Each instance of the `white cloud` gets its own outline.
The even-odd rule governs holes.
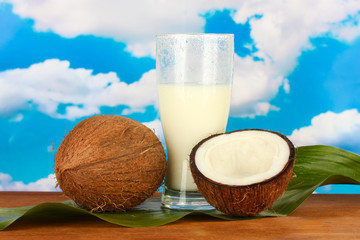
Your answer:
[[[21,0],[9,0],[14,6],[14,12],[23,17],[28,17],[35,20],[35,29],[38,31],[52,31],[66,37],[74,37],[80,35],[93,34],[99,36],[111,37],[119,41],[128,43],[128,49],[137,55],[148,55],[154,52],[152,43],[155,34],[161,32],[201,32],[206,20],[198,14],[212,7],[214,3],[208,3],[201,1],[177,1],[177,2],[158,0],[146,1],[141,0],[125,1],[108,0],[96,1],[81,0],[71,1],[52,0],[32,2]]]
[[[246,1],[238,10],[234,16],[234,20],[240,23],[244,22],[255,14],[262,15],[260,19],[254,18],[250,19],[251,31],[251,35],[260,51],[261,57],[269,58],[275,62],[282,62],[282,67],[284,71],[293,68],[294,61],[301,51],[310,47],[309,38],[319,36],[337,31],[338,27],[353,29],[354,34],[352,40],[360,35],[360,32],[352,28],[357,25],[355,21],[349,21],[345,26],[342,22],[350,17],[359,18],[360,2],[355,0],[351,1],[335,0],[322,0],[314,1],[310,0],[296,1],[276,0],[278,1]],[[343,38],[340,34],[334,34],[334,37]]]
[[[204,1],[192,1],[188,0],[172,2],[159,0],[145,1],[140,0],[128,1],[105,0],[101,1],[88,1],[84,0],[72,1],[49,0],[45,1],[30,2],[25,0],[7,0],[14,4],[14,12],[23,17],[35,19],[35,30],[40,31],[52,31],[66,37],[74,37],[80,35],[93,34],[99,36],[111,37],[128,44],[128,49],[138,55],[145,55],[154,51],[153,41],[155,34],[163,32],[202,32],[206,21],[201,15],[216,9],[221,10],[226,8],[235,10],[234,19],[240,23],[244,23],[256,14],[264,16],[260,19],[251,20],[252,35],[258,47],[275,60],[283,59],[290,54],[298,55],[299,47],[306,45],[309,36],[317,35],[329,32],[333,33],[333,36],[350,40],[359,35],[356,20],[356,15],[360,7],[359,1],[353,0],[322,0],[314,1],[310,0],[296,1],[277,0],[265,1],[248,1],[226,0],[221,2],[216,0]]]
[[[0,116],[5,116],[26,108],[31,105],[39,111],[56,118],[74,119],[99,113],[100,106],[111,106],[124,105],[128,106],[127,113],[144,111],[145,106],[156,105],[156,98],[155,70],[145,73],[139,81],[129,84],[121,81],[114,72],[93,75],[91,70],[80,68],[76,69],[70,68],[70,63],[67,61],[61,61],[57,59],[51,59],[40,63],[34,64],[25,69],[17,69],[0,72]],[[64,113],[59,113],[58,109],[61,104],[66,104]],[[12,119],[20,121],[21,117],[15,117]]]
[[[351,41],[360,36],[359,25],[355,23],[360,16],[359,12],[360,8],[360,1],[329,1],[325,0],[313,1],[309,0],[299,1],[286,1],[280,0],[276,1],[244,1],[242,5],[237,8],[237,12],[234,15],[234,20],[239,23],[244,23],[250,19],[251,36],[258,51],[252,55],[262,58],[263,61],[255,61],[249,57],[239,59],[235,58],[235,63],[233,101],[232,113],[242,117],[246,116],[253,117],[256,115],[267,115],[266,107],[257,113],[258,104],[267,102],[268,107],[268,111],[274,110],[278,110],[278,107],[270,105],[269,101],[275,97],[281,87],[283,88],[286,93],[290,93],[290,84],[286,77],[293,71],[297,64],[297,59],[303,50],[311,50],[313,47],[309,40],[314,37],[326,35],[330,35],[337,39]],[[343,20],[351,18],[344,25]],[[256,15],[263,16],[259,18],[252,17]]]
[[[277,72],[276,72],[271,64],[265,61],[255,61],[250,57],[241,58],[235,55],[234,62],[234,77],[231,104],[231,116],[248,117],[253,118],[258,115],[266,115],[271,110],[279,110],[279,108],[270,104],[268,101],[272,99],[278,92],[280,86],[286,83],[285,79]]]
[[[351,42],[355,40],[359,36],[360,30],[360,24],[359,26],[360,18],[360,14],[356,15],[349,14],[348,19],[344,20],[345,21],[340,21],[335,24],[334,25],[331,30],[331,34],[336,38],[347,42]],[[357,3],[352,2],[354,8],[353,9],[354,12],[359,11],[359,3],[355,4]]]
[[[314,117],[311,121],[311,125],[294,130],[289,137],[297,146],[310,145],[331,145],[335,146],[340,145],[360,146],[360,112],[356,109],[350,109],[352,110],[347,110],[340,113],[335,113],[330,111],[319,115]]]
[[[159,119],[156,119],[150,122],[144,122],[143,124],[152,130],[162,143],[165,148],[165,141],[162,127],[161,122]]]
[[[23,120],[24,116],[22,113],[20,113],[14,116],[14,117],[9,119],[10,122],[21,122]]]
[[[324,185],[326,186],[321,186],[320,189],[317,189],[319,190],[314,192],[316,195],[319,191],[320,190],[322,192],[335,193],[332,191],[333,189],[332,185]]]
[[[32,2],[24,0],[7,0],[14,5],[13,11],[23,17],[34,19],[36,31],[52,31],[66,37],[73,37],[84,34],[93,34],[99,36],[110,37],[127,44],[127,50],[131,52],[136,56],[154,55],[155,45],[154,39],[157,33],[168,32],[203,32],[205,21],[202,15],[210,11],[226,9],[234,10],[232,16],[237,23],[249,22],[251,29],[250,33],[254,43],[249,47],[258,49],[253,55],[263,60],[257,61],[250,57],[241,58],[235,55],[234,85],[231,115],[245,117],[253,117],[257,115],[266,115],[269,111],[278,110],[278,106],[272,106],[270,102],[282,87],[288,94],[291,84],[286,78],[296,67],[298,58],[304,50],[311,50],[313,47],[308,39],[320,36],[330,36],[342,41],[350,42],[359,37],[360,0],[304,0],[300,1],[272,0],[267,1],[263,0],[249,1],[228,0],[192,1],[188,0],[172,2],[159,0],[147,1],[118,1],[114,0],[94,1],[68,1],[52,0]],[[66,109],[73,118],[98,112],[98,104],[91,104],[83,107],[71,106]],[[13,92],[18,91],[7,85],[9,105],[0,107],[0,112],[7,111],[1,107],[10,109],[24,105],[24,99],[18,97],[14,98]],[[144,110],[141,97],[134,100],[140,105],[130,107],[124,113]],[[53,112],[58,104],[49,102],[42,105],[42,112]],[[121,83],[102,93],[112,92],[112,89],[122,88]],[[107,101],[112,106],[120,99]],[[106,75],[100,78],[117,78]],[[126,96],[126,93],[118,97]]]
[[[46,178],[42,178],[34,182],[31,182],[27,184],[25,184],[21,181],[13,181],[12,177],[8,174],[0,172],[0,191],[60,191],[60,189],[59,188],[55,188],[56,184],[56,178],[54,174],[49,174]]]
[[[234,20],[239,23],[243,23],[251,19],[250,23],[252,28],[251,34],[262,55],[266,54],[274,60],[285,59],[290,55],[298,55],[299,47],[306,47],[309,37],[331,32],[333,36],[342,39],[352,40],[359,35],[357,21],[359,17],[358,12],[360,8],[360,3],[356,0],[321,0],[315,1],[309,0],[297,1],[275,0],[266,1],[262,0],[250,1],[224,0],[220,2],[216,0],[204,1],[192,1],[188,0],[172,2],[159,0],[145,1],[140,0],[128,1],[105,0],[101,1],[93,1],[79,0],[75,2],[69,1],[52,0],[32,2],[24,0],[7,0],[14,5],[14,12],[23,17],[35,19],[35,30],[40,31],[52,31],[66,37],[75,37],[79,35],[93,34],[99,36],[111,37],[119,41],[126,42],[129,49],[139,55],[143,55],[152,52],[154,47],[153,43],[155,34],[163,32],[202,32],[206,20],[201,16],[209,11],[220,10],[227,8],[235,10]],[[256,15],[263,15],[260,19],[252,18]]]

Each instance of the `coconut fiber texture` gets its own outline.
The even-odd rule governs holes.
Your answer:
[[[98,212],[111,211],[123,211],[138,205],[151,196],[159,187],[163,180],[166,168],[166,156],[162,145],[153,131],[137,121],[124,117],[111,115],[100,115],[83,120],[72,129],[62,142],[56,154],[55,171],[58,184],[65,194],[83,208]]]

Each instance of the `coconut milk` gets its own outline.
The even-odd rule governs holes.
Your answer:
[[[202,139],[216,133],[221,133],[225,131],[228,118],[231,92],[231,85],[208,85],[186,84],[158,84],[158,90],[160,113],[166,144],[168,156],[168,165],[165,185],[169,188],[182,191],[198,191],[192,177],[189,166],[189,156],[193,147]]]

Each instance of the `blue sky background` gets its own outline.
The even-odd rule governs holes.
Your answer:
[[[54,155],[51,149],[59,146],[64,136],[80,121],[95,114],[120,114],[137,120],[153,128],[163,142],[163,138],[157,104],[155,82],[155,34],[166,32],[235,33],[235,59],[234,84],[230,118],[228,124],[228,131],[246,128],[260,128],[278,131],[290,137],[297,146],[319,144],[335,146],[360,154],[360,25],[360,1],[246,1],[225,1],[220,4],[216,2],[184,1],[172,5],[160,1],[137,3],[124,3],[108,0],[94,2],[78,1],[74,3],[67,1],[57,4],[55,0],[44,1],[32,5],[25,0],[0,1],[0,190],[54,190],[55,180],[53,175]],[[316,192],[345,193],[360,193],[360,187],[339,185],[320,188]]]

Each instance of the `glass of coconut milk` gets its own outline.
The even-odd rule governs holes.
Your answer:
[[[189,165],[189,156],[193,147],[201,140],[213,134],[225,132],[229,113],[233,71],[234,38],[233,34],[158,34],[157,38],[156,67],[160,116],[164,133],[168,158],[168,163],[162,200],[162,206],[173,209],[196,210],[213,209],[199,193],[192,177]]]

